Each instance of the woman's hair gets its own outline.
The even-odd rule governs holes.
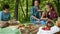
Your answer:
[[[56,11],[52,3],[48,3],[45,5],[49,5],[50,9],[51,7],[53,11]]]
[[[51,7],[53,12],[54,10],[57,14],[58,16],[58,13],[56,9],[55,8],[52,3],[48,3],[45,5],[49,5],[50,9]]]
[[[34,6],[34,2],[37,1],[38,1],[39,4],[40,2],[40,0],[32,0],[32,6]]]
[[[9,9],[9,5],[5,4],[3,7],[3,10],[8,9]]]

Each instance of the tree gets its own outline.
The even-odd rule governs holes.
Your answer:
[[[15,10],[14,15],[15,13],[15,19],[18,20],[18,6],[19,2],[18,4],[19,0],[16,0],[15,6]]]
[[[26,0],[26,22],[28,18],[28,0]]]
[[[15,18],[15,19],[20,21],[24,23],[28,21],[29,23],[30,17],[30,9],[32,6],[33,4],[34,6],[33,2],[34,4],[34,0],[0,0],[0,12],[2,10],[2,6],[5,4],[9,4],[10,8],[10,10],[9,10],[11,13],[11,19]],[[48,2],[54,3],[53,4],[56,8],[58,12],[58,13],[60,17],[60,9],[59,11],[60,7],[60,0],[59,1],[57,0],[39,0],[40,2],[40,7],[43,8],[41,9],[45,11],[45,4]]]

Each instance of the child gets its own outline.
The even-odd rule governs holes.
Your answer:
[[[11,17],[9,10],[10,6],[9,8],[9,5],[4,5],[3,8],[3,12],[2,10],[1,14],[0,18],[1,16],[1,21],[9,21]]]

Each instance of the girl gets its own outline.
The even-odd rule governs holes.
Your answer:
[[[42,18],[47,18],[55,21],[58,17],[57,13],[54,7],[51,3],[47,3],[46,6],[46,11],[47,12],[43,13]]]

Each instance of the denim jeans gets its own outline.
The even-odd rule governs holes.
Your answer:
[[[44,20],[40,20],[42,21],[34,21],[33,25],[34,24],[42,24],[40,25],[45,26],[47,22]]]

